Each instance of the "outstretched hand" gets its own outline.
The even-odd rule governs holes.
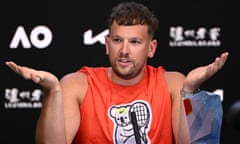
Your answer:
[[[184,91],[191,93],[192,92],[199,88],[201,84],[207,80],[211,77],[223,67],[228,57],[229,53],[227,52],[223,53],[222,52],[221,56],[215,58],[215,60],[211,63],[205,66],[201,66],[194,69],[188,73],[184,82],[183,89],[184,87]]]
[[[41,86],[46,90],[54,90],[58,88],[59,88],[59,82],[58,78],[54,75],[46,71],[37,70],[24,66],[17,65],[16,63],[11,61],[7,61],[5,64],[10,68],[16,73],[22,76],[23,78],[27,80],[31,80],[37,84],[39,84]]]

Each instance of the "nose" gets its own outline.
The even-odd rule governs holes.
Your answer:
[[[121,52],[123,54],[128,54],[129,52],[128,42],[129,41],[125,40],[122,45],[120,53]]]
[[[123,124],[124,122],[124,120],[122,116],[120,119]]]

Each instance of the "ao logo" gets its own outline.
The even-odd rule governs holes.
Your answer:
[[[33,28],[29,36],[29,39],[25,31],[23,26],[18,26],[16,31],[14,35],[12,41],[11,39],[10,46],[8,46],[12,49],[16,49],[20,44],[21,43],[23,48],[27,49],[31,48],[32,45],[37,48],[42,49],[43,49],[49,46],[52,41],[52,34],[51,30],[48,27],[41,25]]]

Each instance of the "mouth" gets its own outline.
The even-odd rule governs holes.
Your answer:
[[[124,67],[127,66],[132,62],[128,59],[122,58],[118,60],[118,61],[121,67],[122,66]]]

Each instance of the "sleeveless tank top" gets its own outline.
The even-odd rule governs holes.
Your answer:
[[[88,67],[84,66],[79,71],[87,74],[88,82],[88,87],[86,95],[80,107],[81,116],[79,129],[74,141],[75,144],[135,144],[172,144],[172,135],[171,112],[171,98],[167,88],[163,73],[166,70],[162,67],[146,66],[144,72],[145,72],[143,80],[134,85],[128,86],[119,85],[114,83],[109,79],[107,67]]]

